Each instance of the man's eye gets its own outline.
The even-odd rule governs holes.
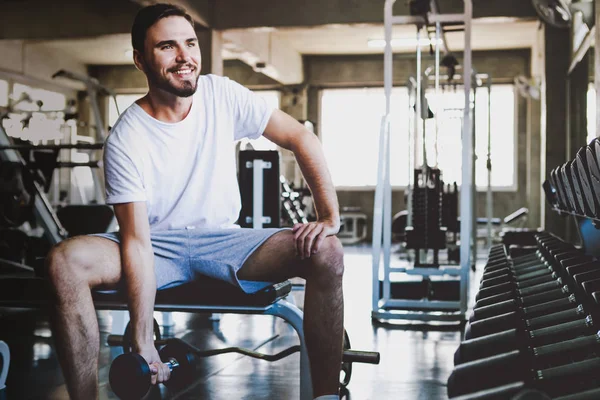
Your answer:
[[[195,47],[196,45],[196,43],[195,42],[192,42],[188,43],[188,46],[191,47]]]
[[[163,49],[170,49],[174,47],[171,45],[166,45],[161,48]]]

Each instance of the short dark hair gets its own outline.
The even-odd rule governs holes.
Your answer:
[[[142,8],[137,14],[132,25],[131,34],[133,49],[143,53],[147,30],[157,22],[162,19],[168,17],[175,16],[184,17],[194,28],[194,22],[190,15],[181,7],[172,4],[162,3],[152,5]]]

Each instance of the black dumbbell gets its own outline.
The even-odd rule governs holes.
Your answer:
[[[587,334],[593,327],[593,318],[587,315],[583,305],[579,306],[551,314],[526,320],[523,325],[468,339],[461,342],[454,356],[454,361],[456,365],[466,362],[499,354],[525,346],[529,347],[554,343],[577,334]]]
[[[521,356],[518,350],[507,353],[463,364],[456,367],[448,379],[447,390],[450,398],[475,392],[485,389],[518,382],[523,382],[527,385],[542,390],[551,396],[560,391],[565,391],[565,387],[589,388],[593,386],[600,371],[600,358],[595,358],[555,367],[533,370],[523,363],[518,362]],[[491,369],[497,365],[506,364],[512,364],[513,368]]]
[[[514,288],[512,291],[503,293],[479,300],[474,308],[471,321],[483,319],[517,310],[522,307],[527,307],[559,299],[569,295],[573,292],[583,295],[578,289],[582,287],[583,282],[595,279],[600,279],[600,265],[597,261],[586,262],[587,257],[583,256],[562,261],[561,266],[553,276],[561,275],[551,281],[532,286],[526,287],[522,289]],[[588,294],[600,289],[600,287],[590,287],[585,294]],[[576,264],[570,266],[571,262]]]
[[[477,301],[475,308],[492,305],[507,300],[523,296],[541,293],[547,290],[556,289],[560,282],[557,278],[562,277],[564,282],[572,284],[575,282],[570,279],[577,274],[598,270],[598,264],[589,256],[578,255],[569,257],[558,257],[563,259],[552,268],[555,272],[543,275],[533,278],[516,282],[506,282],[491,286],[486,287],[480,290],[476,297]]]
[[[140,399],[145,396],[151,387],[151,374],[149,365],[143,357],[136,353],[127,353],[119,356],[112,362],[109,374],[109,382],[114,393],[121,399]],[[195,364],[195,357],[186,347],[177,341],[169,341],[167,345],[162,348],[159,353],[162,361],[168,366],[171,371],[170,379],[163,384],[170,388],[181,388],[186,386],[194,380]]]

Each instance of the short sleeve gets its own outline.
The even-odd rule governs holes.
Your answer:
[[[268,105],[266,100],[257,95],[245,87],[236,82],[226,78],[225,81],[228,86],[227,92],[231,97],[231,103],[234,111],[235,123],[234,139],[239,140],[243,138],[256,139],[262,135],[273,112],[274,108]]]
[[[104,148],[104,168],[106,192],[106,203],[111,205],[123,203],[143,201],[147,199],[142,177],[138,168],[131,157],[117,140],[111,140],[109,136]]]

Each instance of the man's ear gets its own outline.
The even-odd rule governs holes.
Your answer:
[[[136,68],[142,72],[146,72],[144,70],[144,62],[142,54],[137,50],[134,50],[133,53],[133,60],[136,67]]]

